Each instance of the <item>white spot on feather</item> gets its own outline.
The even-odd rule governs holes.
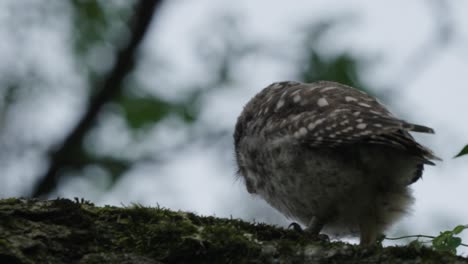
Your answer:
[[[310,123],[307,128],[310,130],[313,130],[316,126],[316,124],[314,123]]]
[[[295,122],[296,121],[302,118],[302,115],[300,114],[296,114],[298,115],[295,115],[291,117],[292,116],[289,117],[291,121]]]
[[[371,105],[364,103],[361,102],[357,104],[364,107],[366,107],[370,108],[371,106]]]
[[[323,97],[317,100],[317,105],[320,107],[324,107],[330,104],[328,102],[326,99],[326,98]]]
[[[276,110],[280,109],[284,104],[285,103],[283,99],[279,100],[276,106]]]
[[[301,90],[299,89],[294,90],[291,94],[291,95],[295,95],[299,93]]]
[[[300,101],[301,100],[301,96],[298,94],[297,94],[293,97],[293,101],[296,103]]]
[[[321,92],[325,92],[331,90],[336,89],[339,87],[329,86],[331,87],[326,87],[321,90]]]
[[[349,96],[346,96],[345,99],[346,103],[347,102],[357,101],[357,99],[353,97]]]
[[[299,130],[299,134],[302,136],[305,136],[307,133],[308,132],[306,128],[305,127],[301,127]]]
[[[361,129],[365,129],[367,126],[367,124],[363,123],[361,123],[357,125],[356,128]]]
[[[313,123],[316,125],[318,125],[324,122],[325,120],[325,118],[320,118],[322,119],[318,119]]]
[[[273,89],[277,89],[282,87],[283,86],[279,83],[273,83],[273,84],[269,86]]]
[[[293,136],[296,138],[300,138],[301,137],[299,131],[296,131]]]

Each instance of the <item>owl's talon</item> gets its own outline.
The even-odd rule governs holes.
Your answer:
[[[325,234],[321,233],[322,234],[313,235],[313,237],[317,240],[319,240],[329,242],[330,240],[329,236]]]
[[[312,240],[326,241],[329,242],[330,240],[327,234],[316,233],[310,232],[310,230],[309,228],[303,229],[298,223],[294,222],[292,222],[288,227],[288,229],[292,229],[297,232],[304,235],[308,238]]]
[[[292,222],[288,227],[288,229],[293,229],[295,231],[299,233],[303,233],[304,231],[304,230],[298,223],[294,222]]]

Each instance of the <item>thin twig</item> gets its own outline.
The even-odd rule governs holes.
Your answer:
[[[385,237],[386,240],[397,240],[409,238],[427,238],[434,239],[435,237],[436,236],[420,235],[408,235],[410,236],[405,236],[393,238]]]
[[[393,238],[385,237],[386,240],[397,240],[409,238],[418,238],[416,239],[423,238],[427,238],[432,239],[436,238],[435,236],[423,235],[408,235],[410,236],[405,236]],[[461,243],[460,245],[463,246],[468,247],[468,244]]]

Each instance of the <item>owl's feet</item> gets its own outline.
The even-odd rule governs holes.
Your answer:
[[[296,222],[292,222],[288,227],[288,229],[292,229],[297,232],[299,233],[303,233],[304,231],[302,227],[297,223]]]
[[[294,222],[292,222],[288,227],[288,229],[293,229],[293,230],[306,236],[312,240],[329,241],[329,237],[325,234],[321,234],[318,232],[313,232],[316,231],[309,228],[307,228],[303,229],[298,223]]]

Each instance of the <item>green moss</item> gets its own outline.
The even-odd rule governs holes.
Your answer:
[[[127,207],[96,207],[88,201],[60,199],[48,201],[9,198],[0,201],[0,263],[168,263],[357,263],[371,263],[375,262],[392,263],[408,260],[412,263],[431,262],[435,260],[449,263],[456,260],[462,263],[468,263],[467,259],[433,251],[427,248],[395,247],[364,249],[356,246],[338,242],[313,241],[305,235],[297,232],[260,223],[250,223],[236,219],[227,219],[212,217],[203,217],[192,213],[171,211],[160,207],[152,208],[135,205]]]

